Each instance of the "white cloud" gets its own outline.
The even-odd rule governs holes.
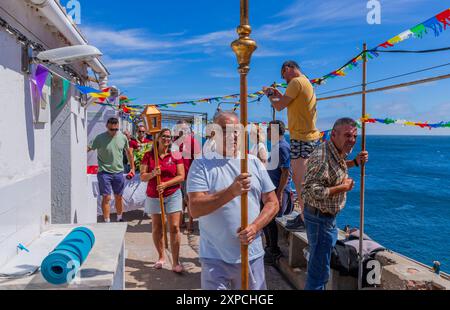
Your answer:
[[[154,60],[152,61],[143,59],[127,58],[107,58],[104,62],[111,72],[112,74],[110,78],[111,83],[126,86],[132,86],[140,84],[146,79],[150,77],[164,75],[168,73],[167,67],[174,62],[171,60]]]
[[[120,31],[97,27],[90,26],[88,27],[82,27],[83,31],[87,34],[88,40],[99,47],[111,49],[116,48],[120,48],[128,50],[155,50],[174,47],[172,42],[168,41],[155,39],[147,35],[143,36],[144,31],[139,29],[134,29],[120,30]]]
[[[108,68],[111,69],[120,69],[132,67],[141,66],[146,66],[152,63],[149,61],[144,60],[140,59],[116,59],[114,60],[107,61]]]
[[[210,71],[210,75],[211,77],[227,79],[237,79],[239,78],[239,74],[235,70],[234,72],[227,70],[226,70],[215,69]]]
[[[195,36],[189,39],[179,41],[177,44],[181,47],[182,46],[197,45],[207,46],[229,45],[233,40],[237,38],[237,33],[233,30],[225,30],[223,31],[218,31],[205,34],[201,35]]]

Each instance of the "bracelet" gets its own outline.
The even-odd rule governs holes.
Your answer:
[[[356,159],[356,157],[353,161],[356,167],[359,167],[358,163]]]

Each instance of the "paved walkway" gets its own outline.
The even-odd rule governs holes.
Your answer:
[[[177,275],[171,271],[171,266],[168,261],[162,270],[155,270],[152,266],[158,258],[153,243],[151,233],[151,220],[143,215],[142,211],[138,210],[129,212],[124,217],[128,222],[128,228],[126,236],[126,264],[125,277],[127,289],[157,290],[170,289],[200,289],[200,279],[201,269],[198,257],[198,250],[199,238],[197,228],[191,235],[184,230],[181,237],[180,259],[185,268],[185,273],[182,275]],[[275,268],[266,266],[266,278],[269,289],[276,290],[289,290],[293,288],[286,282]]]

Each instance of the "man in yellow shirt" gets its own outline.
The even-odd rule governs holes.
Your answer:
[[[291,163],[294,181],[300,206],[303,214],[303,209],[304,205],[301,196],[301,186],[304,181],[307,162],[312,152],[319,143],[320,139],[320,132],[316,127],[317,112],[316,109],[316,97],[314,89],[308,78],[301,72],[298,64],[294,61],[287,61],[282,65],[281,72],[282,77],[288,84],[285,96],[275,88],[264,88],[265,93],[271,102],[273,107],[279,112],[287,107],[288,121],[288,125],[291,141]],[[294,228],[299,226],[294,221],[291,226]],[[296,220],[298,224],[301,220],[299,216]]]

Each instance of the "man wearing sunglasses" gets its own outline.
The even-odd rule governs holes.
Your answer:
[[[123,153],[125,152],[131,167],[130,173],[135,174],[134,158],[130,149],[127,137],[119,131],[119,120],[116,118],[110,118],[107,123],[107,131],[97,136],[89,147],[87,152],[97,150],[97,156],[99,168],[97,176],[99,185],[99,190],[102,197],[102,209],[105,222],[110,222],[110,205],[112,192],[115,197],[115,206],[117,213],[117,220],[122,222],[123,204],[122,197],[125,185],[123,158]]]
[[[298,64],[294,61],[290,60],[283,63],[281,70],[281,77],[286,80],[288,86],[284,95],[278,90],[272,87],[264,87],[263,90],[268,97],[272,105],[277,111],[281,111],[287,108],[288,120],[288,125],[290,137],[290,149],[291,164],[293,175],[293,179],[302,213],[304,206],[300,193],[306,170],[306,166],[309,158],[314,149],[319,145],[320,139],[320,132],[316,127],[317,114],[316,105],[316,97],[314,89],[308,78],[302,73]],[[300,214],[293,222],[288,223],[287,228],[294,231],[303,230],[305,227],[302,218],[304,214]]]

